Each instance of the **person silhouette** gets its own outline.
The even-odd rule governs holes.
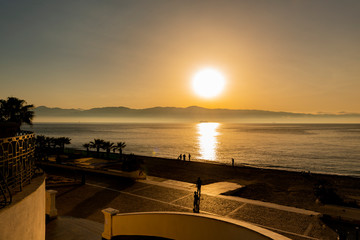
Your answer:
[[[194,205],[193,212],[195,213],[199,213],[200,203],[200,198],[198,194],[198,192],[194,191]]]
[[[234,158],[232,158],[232,167],[234,167]]]
[[[183,161],[186,161],[186,156],[187,155],[183,154]]]
[[[200,198],[201,195],[201,188],[202,182],[199,176],[196,183],[197,191]]]
[[[189,160],[190,162],[191,156],[190,152],[188,155]]]

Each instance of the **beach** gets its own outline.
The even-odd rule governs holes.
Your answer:
[[[195,183],[198,177],[200,177],[204,185],[217,182],[233,182],[245,187],[225,194],[226,195],[237,196],[251,199],[258,200],[317,211],[321,205],[316,194],[318,188],[325,189],[329,192],[333,192],[342,200],[344,204],[349,206],[359,201],[360,197],[360,179],[358,178],[345,176],[296,172],[240,166],[233,167],[228,165],[217,164],[206,162],[195,162],[153,157],[142,156],[136,155],[135,157],[143,161],[143,167],[147,175],[186,182]],[[118,168],[115,164],[112,168]],[[337,199],[331,199],[328,201],[334,201]],[[340,204],[340,202],[334,202],[334,204]]]

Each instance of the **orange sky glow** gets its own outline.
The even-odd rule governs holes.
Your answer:
[[[37,106],[86,109],[107,106],[124,106],[134,108],[145,108],[157,106],[185,107],[194,105],[209,108],[255,109],[312,113],[321,112],[360,112],[360,80],[360,32],[357,28],[360,24],[360,3],[356,1],[322,1],[197,1],[95,1],[25,2],[21,4],[13,1],[0,2],[0,57],[0,99],[13,95]],[[198,70],[209,66],[218,69],[226,77],[226,85],[222,93],[213,98],[201,98],[191,89],[192,77]]]

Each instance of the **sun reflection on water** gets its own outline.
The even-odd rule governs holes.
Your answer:
[[[199,137],[198,135],[199,144],[200,150],[199,148],[200,157],[201,159],[212,160],[216,160],[217,145],[218,145],[217,137],[219,134],[217,130],[220,124],[221,123],[198,123],[197,126]]]

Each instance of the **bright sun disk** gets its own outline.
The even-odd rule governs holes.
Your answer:
[[[195,92],[198,95],[205,98],[211,98],[216,96],[220,94],[223,90],[225,86],[225,79],[221,72],[215,69],[211,68],[207,68],[199,71],[195,74],[192,80],[192,85]]]

